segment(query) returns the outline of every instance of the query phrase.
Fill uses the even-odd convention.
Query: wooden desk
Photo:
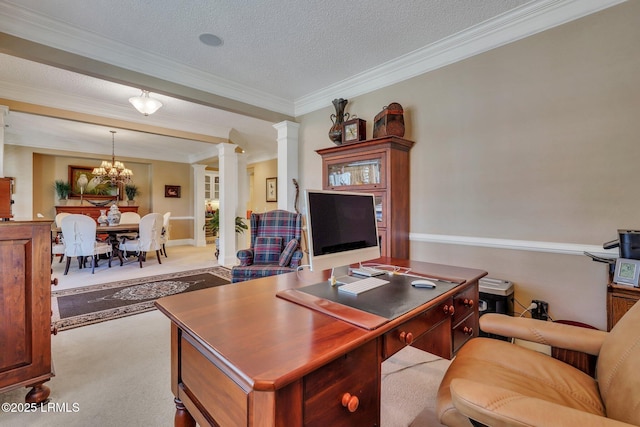
[[[387,258],[381,258],[380,263],[408,266],[415,272],[463,283],[423,305],[373,330],[366,330],[322,313],[276,297],[276,292],[308,285],[328,279],[328,272],[303,272],[286,274],[162,298],[155,305],[171,319],[171,385],[176,405],[175,426],[209,425],[232,426],[374,426],[380,423],[380,366],[383,360],[409,344],[450,359],[463,343],[478,333],[478,280],[487,273],[480,270]]]

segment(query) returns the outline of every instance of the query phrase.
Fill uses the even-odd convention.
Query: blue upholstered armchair
[[[303,254],[300,245],[302,229],[302,214],[281,210],[276,210],[263,213],[252,213],[250,218],[251,230],[250,248],[238,251],[237,256],[240,260],[240,265],[232,267],[232,283],[294,271],[300,264]]]

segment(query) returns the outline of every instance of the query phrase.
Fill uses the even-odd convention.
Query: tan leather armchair
[[[487,338],[475,338],[465,344],[451,364],[442,381],[438,393],[436,412],[442,424],[452,427],[473,425],[469,420],[489,426],[640,426],[640,351],[640,303],[636,303],[609,333],[563,324],[496,314],[486,314],[480,318],[480,328],[487,332],[526,340],[555,347],[579,351],[597,356],[596,378],[549,356],[508,342]]]

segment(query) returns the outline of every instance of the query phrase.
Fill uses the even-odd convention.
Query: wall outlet
[[[532,318],[537,319],[544,320],[548,320],[548,303],[544,301],[540,300],[532,300],[532,303],[536,303],[537,307],[536,308],[531,310],[531,314]]]

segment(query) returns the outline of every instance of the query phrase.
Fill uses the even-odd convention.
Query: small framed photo
[[[181,186],[173,185],[165,185],[165,198],[180,198],[181,196]]]
[[[639,287],[640,267],[640,260],[620,258],[616,260],[614,279],[615,284]]]
[[[272,177],[270,178],[266,178],[266,202],[277,202],[277,177]]]

